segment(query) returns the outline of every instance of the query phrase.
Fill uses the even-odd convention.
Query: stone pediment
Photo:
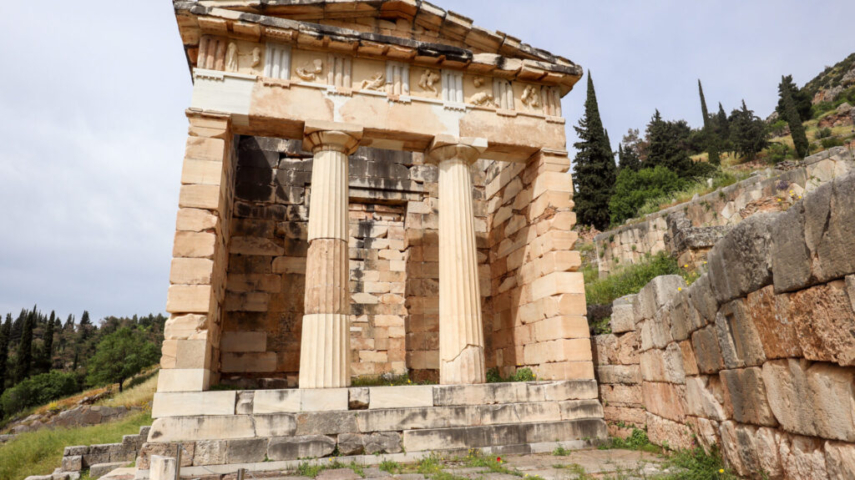
[[[582,69],[570,60],[530,46],[507,34],[488,30],[474,25],[471,19],[424,2],[412,0],[364,0],[342,1],[302,0],[208,0],[196,2],[175,1],[174,5],[183,41],[191,67],[196,67],[199,41],[203,35],[221,35],[253,41],[284,41],[300,48],[328,50],[361,57],[397,61],[437,68],[460,69],[468,73],[557,86],[565,95],[582,76]]]

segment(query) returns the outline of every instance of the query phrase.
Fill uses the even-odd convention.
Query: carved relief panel
[[[291,46],[273,43],[268,43],[266,46],[264,76],[268,78],[290,80],[291,76]]]

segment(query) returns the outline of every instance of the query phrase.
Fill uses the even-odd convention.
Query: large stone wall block
[[[796,434],[821,437],[827,439],[851,442],[855,441],[855,411],[852,407],[855,403],[855,373],[850,369],[824,363],[810,364],[807,360],[788,359],[770,361],[764,364],[762,374],[767,393],[767,398],[772,411],[783,429]]]
[[[781,479],[783,474],[778,449],[778,444],[781,440],[782,436],[774,430],[747,425],[741,425],[731,421],[721,423],[720,432],[723,452],[728,463],[735,472],[744,477],[755,477],[762,472],[770,479]]]
[[[342,411],[340,412],[325,412],[303,413],[296,415],[297,428],[296,429],[296,435],[307,435],[320,434],[329,435],[345,433],[354,433],[359,432],[357,420],[358,416],[357,412]]]
[[[593,380],[572,380],[568,381],[559,381],[544,383],[526,383],[526,401],[533,402],[546,401],[550,402],[557,401],[589,399],[594,399],[598,397],[597,383]]]
[[[256,436],[255,426],[253,420],[250,416],[238,415],[228,416],[204,416],[159,418],[154,420],[148,438],[148,442],[164,443],[185,440],[205,440],[251,438]]]
[[[799,436],[779,435],[777,439],[778,450],[781,462],[784,478],[788,480],[808,480],[829,478],[828,474],[823,442],[818,439]]]
[[[755,367],[737,370],[724,370],[720,372],[720,376],[724,390],[725,405],[735,421],[742,423],[773,427],[778,424],[767,400],[767,392],[763,381],[761,368]]]
[[[403,452],[403,443],[401,434],[394,432],[376,432],[365,436],[364,442],[365,453],[370,455],[379,454],[394,454]]]
[[[301,400],[302,398],[300,390],[293,389],[287,390],[260,390],[255,392],[253,407],[253,414],[268,414],[288,412],[297,412],[301,411]]]
[[[589,418],[594,418],[601,419],[604,415],[603,407],[599,400],[594,399],[588,400],[571,400],[560,402],[558,405],[560,409],[560,419],[565,421]]]
[[[692,341],[699,371],[706,374],[716,374],[724,368],[724,362],[718,340],[717,329],[715,325],[710,325],[692,334]]]
[[[825,442],[824,448],[826,459],[826,463],[829,479],[834,480],[850,480],[855,479],[855,445],[836,442]]]
[[[788,312],[794,321],[797,339],[805,358],[812,360],[834,362],[844,366],[855,366],[855,312],[852,308],[851,300],[847,294],[844,281],[838,280],[824,285],[817,286],[788,295],[790,308]]]
[[[613,333],[618,334],[635,330],[635,320],[633,307],[633,303],[636,295],[629,295],[616,299],[613,303],[612,314],[610,323]]]
[[[811,280],[811,256],[805,240],[805,227],[804,202],[798,202],[785,212],[780,215],[772,225],[772,236],[771,255],[773,274],[774,288],[777,293],[799,290],[809,285]]]
[[[264,461],[268,444],[268,438],[255,438],[251,439],[230,440],[226,442],[225,453],[225,464],[236,464],[259,463]]]
[[[692,284],[688,289],[688,295],[691,303],[700,315],[703,320],[708,324],[714,323],[719,304],[712,290],[709,273],[705,273]]]
[[[715,245],[708,255],[709,273],[712,287],[719,305],[761,288],[772,283],[771,241],[772,235],[772,226],[776,218],[776,213],[758,213],[741,222],[727,235]]]
[[[836,179],[831,186],[830,210],[828,217],[818,243],[814,243],[815,261],[819,265],[814,270],[819,281],[823,282],[844,277],[855,272],[855,245],[852,240],[855,236],[855,172],[851,172],[847,175]],[[814,230],[814,234],[820,233]]]
[[[411,408],[414,407],[429,407],[433,406],[434,397],[433,386],[401,386],[397,387],[370,387],[370,398],[369,409]]]
[[[331,454],[334,450],[336,445],[336,440],[331,437],[320,435],[313,435],[309,436],[301,436],[270,439],[267,450],[267,455],[269,459],[274,461],[295,460],[303,458],[321,458]]]
[[[688,377],[686,381],[687,411],[690,415],[698,417],[706,418],[718,421],[723,421],[729,418],[722,403],[722,392],[717,378],[713,377],[712,382],[710,377],[706,376]]]
[[[255,424],[256,434],[259,437],[280,437],[294,435],[296,431],[296,419],[294,414],[267,414],[265,415],[254,415],[252,418]]]
[[[673,421],[681,423],[685,421],[686,411],[686,390],[685,386],[680,386],[668,383],[648,382],[643,382],[642,389],[645,407],[650,412]]]
[[[602,384],[599,386],[600,394],[600,398],[604,404],[622,406],[640,406],[643,402],[642,390],[640,385],[617,385]]]
[[[598,379],[601,384],[622,384],[631,385],[640,384],[642,379],[641,369],[639,365],[623,366],[613,365],[615,366],[598,366],[596,370]]]
[[[690,299],[688,290],[684,289],[678,293],[670,303],[665,308],[670,307],[670,329],[671,337],[676,341],[682,341],[688,339],[690,334],[708,324],[695,307],[693,303]]]
[[[762,343],[756,327],[748,314],[744,300],[738,299],[723,305],[716,318],[716,330],[725,366],[730,369],[762,365],[766,359]]]
[[[156,455],[152,457],[150,466],[149,477],[153,480],[170,480],[175,478],[177,473],[177,463],[175,458]]]
[[[649,439],[653,443],[661,446],[667,444],[670,448],[681,449],[690,449],[694,447],[691,430],[687,426],[670,420],[648,412],[646,415],[646,421]]]
[[[152,410],[152,418],[190,416],[231,415],[235,413],[236,397],[236,391],[226,391],[214,392],[203,392],[172,393],[160,392],[154,395]]]
[[[749,316],[757,331],[767,359],[802,357],[803,355],[798,336],[795,320],[791,314],[791,308],[788,295],[775,295],[773,286],[768,286],[748,295],[745,303]]]
[[[600,439],[605,439],[607,436],[607,427],[605,422],[601,419],[583,419],[578,420],[544,423],[535,423],[519,425],[523,435],[523,443],[537,443],[589,439],[593,440]]]
[[[633,300],[633,308],[636,323],[645,319],[653,319],[657,311],[669,301],[670,301],[677,292],[687,287],[684,279],[678,275],[666,275],[657,277],[652,280],[642,288]]]
[[[301,389],[301,411],[318,411],[341,410],[347,410],[349,399],[347,388],[329,388],[325,389]]]

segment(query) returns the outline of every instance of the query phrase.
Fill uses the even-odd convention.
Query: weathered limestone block
[[[716,315],[719,305],[712,290],[710,277],[708,273],[705,273],[692,284],[688,289],[688,295],[691,303],[700,315],[703,320],[708,324],[714,323]]]
[[[289,412],[299,412],[301,409],[301,391],[292,389],[290,390],[260,390],[255,392],[253,403],[253,413],[257,415],[260,414],[267,414]]]
[[[296,435],[300,436],[320,434],[330,434],[355,433],[359,431],[357,423],[358,414],[356,412],[342,411],[329,412],[303,413],[296,415],[296,420],[297,424]]]
[[[839,280],[793,293],[789,295],[790,314],[794,322],[798,339],[805,358],[812,360],[834,362],[844,366],[855,366],[855,310],[852,309],[851,302],[846,292],[844,281]]]
[[[230,440],[226,442],[225,453],[225,464],[233,464],[258,463],[264,461],[268,442],[267,438],[255,438],[253,439],[248,439]]]
[[[590,333],[586,318],[583,316],[579,315],[577,316],[558,316],[538,321],[532,324],[534,331],[534,337],[536,341],[542,342],[560,339],[588,338]]]
[[[693,448],[692,431],[686,426],[648,412],[646,416],[646,420],[648,432],[648,436],[651,442],[657,445],[663,445],[667,444],[670,448],[679,449],[689,449]]]
[[[633,309],[636,322],[646,319],[653,319],[657,311],[670,300],[679,290],[687,288],[685,281],[678,275],[657,276],[642,288],[633,300]]]
[[[729,418],[721,401],[721,395],[719,382],[713,377],[711,382],[710,376],[700,376],[686,378],[687,413],[691,415],[699,417],[707,418],[718,421],[723,421]]]
[[[177,472],[176,459],[172,458],[156,455],[152,457],[149,475],[150,480],[173,480],[175,477]]]
[[[311,436],[300,436],[270,439],[267,450],[267,454],[268,458],[274,461],[294,460],[302,458],[321,458],[331,454],[334,450],[337,442],[331,437],[320,435],[313,435]]]
[[[778,217],[772,226],[772,235],[771,256],[773,272],[774,290],[779,293],[799,290],[809,285],[811,280],[811,255],[805,240],[805,231],[804,202],[799,202]]]
[[[774,430],[769,428],[760,428],[748,425],[741,425],[731,421],[722,422],[720,429],[723,452],[728,463],[740,476],[751,477],[756,476],[759,472],[763,472],[771,479],[780,479],[782,475],[782,468],[777,446],[782,436]]]
[[[724,389],[725,406],[736,422],[773,427],[777,426],[777,422],[767,400],[767,393],[762,377],[762,369],[757,367],[737,370],[724,370],[719,373]]]
[[[767,359],[798,357],[803,356],[794,320],[790,314],[791,308],[788,295],[775,295],[773,288],[769,286],[751,293],[747,296],[745,304],[750,318],[756,329],[761,342]]]
[[[595,399],[587,400],[570,400],[557,403],[560,410],[560,416],[557,420],[565,420],[563,421],[591,418],[601,419],[604,415],[603,408],[599,400]],[[521,414],[520,419],[524,418]]]
[[[227,445],[226,441],[218,440],[197,441],[193,462],[193,466],[201,466],[220,465],[226,463],[226,455]]]
[[[365,453],[371,455],[381,453],[392,454],[399,453],[403,451],[401,435],[395,432],[375,432],[365,437],[364,445]]]
[[[798,436],[780,435],[776,438],[784,477],[788,480],[808,480],[828,478],[825,456],[821,440]]]
[[[669,381],[665,365],[665,350],[654,349],[642,353],[640,365],[643,380],[650,382],[667,382]]]
[[[598,366],[596,370],[599,382],[603,384],[640,384],[642,378],[640,366],[636,365],[628,366],[616,366]]]
[[[716,319],[716,329],[724,363],[726,367],[732,369],[747,366],[760,366],[766,359],[761,340],[758,332],[746,310],[744,299],[739,299],[722,305]]]
[[[370,400],[369,409],[376,409],[401,408],[408,407],[429,407],[433,406],[433,386],[401,386],[399,387],[370,387]]]
[[[686,340],[678,344],[682,358],[682,362],[685,374],[688,376],[697,375],[700,373],[698,367],[691,340]]]
[[[789,432],[851,442],[855,441],[855,413],[851,407],[855,401],[855,372],[831,364],[817,363],[811,365],[805,360],[788,359],[770,361],[763,365],[763,378],[770,407],[782,428]]]
[[[689,418],[687,422],[697,438],[698,442],[705,452],[710,453],[715,448],[720,449],[721,444],[719,428],[719,422],[710,420],[702,417]]]
[[[645,425],[647,412],[642,408],[618,406],[603,406],[604,418],[610,422],[622,422],[641,426]]]
[[[697,361],[698,368],[700,373],[711,374],[715,374],[719,371],[724,368],[724,362],[718,340],[717,329],[715,325],[710,325],[692,334],[692,341]]]
[[[648,382],[642,382],[642,388],[645,408],[650,412],[673,421],[682,423],[685,419],[686,411],[686,391],[685,386],[680,386],[668,383]]]
[[[817,279],[821,282],[837,279],[855,272],[855,249],[851,240],[855,237],[855,209],[853,205],[855,201],[855,173],[850,172],[848,175],[835,179],[833,183],[824,185],[821,189],[831,187],[831,193],[829,213],[825,220],[824,228],[821,233],[821,237],[815,236],[820,233],[818,228],[812,231],[812,238],[809,247],[815,255],[815,272]]]
[[[301,400],[301,410],[305,412],[314,411],[347,410],[347,406],[349,401],[348,388],[342,388],[310,389],[300,388]]]
[[[629,295],[616,299],[613,304],[612,314],[610,323],[613,333],[618,334],[635,330],[635,319],[633,309],[633,303],[636,295]]]
[[[641,405],[643,401],[642,389],[640,385],[610,385],[604,384],[599,387],[600,393],[600,397],[605,404],[610,405]]]
[[[61,467],[63,471],[70,472],[80,472],[83,468],[83,457],[80,455],[75,455],[71,456],[63,456],[61,463]]]
[[[348,406],[349,410],[364,410],[369,408],[369,398],[370,400],[369,390],[366,386],[362,388],[350,388],[348,391]]]
[[[709,272],[712,288],[718,302],[722,304],[768,285],[772,282],[772,265],[770,252],[772,228],[776,215],[771,213],[758,213],[737,224],[708,254]]]
[[[260,437],[273,437],[294,435],[296,431],[296,420],[294,414],[277,414],[275,415],[255,415],[251,418],[255,421],[256,436]]]
[[[855,447],[851,444],[832,442],[825,442],[824,448],[829,479],[834,480],[850,480],[855,478]]]
[[[352,455],[360,455],[364,453],[365,449],[365,435],[348,433],[339,435],[338,434],[337,445],[340,454],[347,456]]]
[[[673,340],[670,330],[670,312],[666,310],[662,309],[656,313],[655,318],[641,322],[641,350],[645,351],[652,348],[663,349]]]
[[[155,393],[152,410],[152,418],[187,416],[220,415],[231,415],[235,413],[236,397],[236,391],[219,391],[215,392]]]
[[[231,415],[232,416],[186,417],[171,417],[155,419],[147,441],[162,443],[191,439],[198,440],[223,439],[250,438],[255,436],[255,428],[251,417]]]
[[[196,209],[192,208],[180,208],[177,215],[176,226],[176,231],[187,231],[200,232],[215,229],[218,225],[218,217],[207,210]]]
[[[683,363],[683,355],[680,346],[676,343],[672,343],[665,349],[663,357],[666,381],[677,384],[685,384],[686,373]]]
[[[181,466],[184,467],[193,465],[195,450],[195,442],[185,442],[183,443],[144,443],[137,458],[136,465],[138,469],[145,470],[151,468],[151,464],[154,457],[159,456],[170,456],[175,458],[177,454],[177,449],[181,447],[182,453]],[[109,458],[102,458],[100,463],[109,462]],[[94,463],[87,465],[84,460],[84,468]]]

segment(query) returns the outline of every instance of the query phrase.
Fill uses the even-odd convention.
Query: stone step
[[[112,463],[105,463],[97,464],[90,466],[89,471],[89,478],[94,480],[95,479],[100,478],[111,473],[111,472],[115,470],[126,466],[130,462],[116,462]]]
[[[607,435],[607,427],[602,419],[593,418],[554,422],[510,424],[503,425],[417,430],[404,431],[403,444],[406,451],[411,452],[434,450],[451,450],[540,443],[560,441],[591,440],[605,439]]]

